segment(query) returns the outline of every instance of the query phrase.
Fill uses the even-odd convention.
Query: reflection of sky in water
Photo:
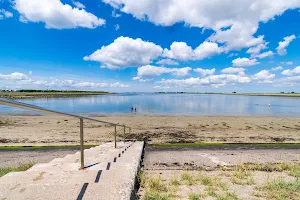
[[[272,116],[300,116],[300,98],[292,97],[277,97],[255,96],[223,95],[195,94],[119,94],[115,95],[91,96],[71,98],[51,98],[18,100],[23,102],[63,112],[76,113],[110,114],[129,114],[131,106],[136,106],[139,113],[143,114],[182,115],[249,115]],[[0,105],[0,113],[6,113],[15,114],[24,113],[29,114],[34,112],[24,110]],[[269,109],[268,104],[272,104]]]

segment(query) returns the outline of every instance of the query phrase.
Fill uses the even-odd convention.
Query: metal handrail
[[[2,104],[8,106],[16,107],[24,109],[35,110],[33,111],[52,113],[57,114],[65,116],[78,118],[80,121],[80,144],[81,160],[81,164],[80,169],[84,169],[84,146],[83,127],[83,119],[103,123],[109,124],[114,126],[115,128],[114,133],[115,131],[114,138],[115,148],[117,147],[116,143],[117,139],[116,138],[117,130],[117,126],[123,127],[124,129],[124,136],[126,132],[126,128],[128,128],[130,134],[131,128],[131,127],[114,123],[104,121],[96,119],[78,115],[56,111],[44,108],[41,107],[28,104],[12,100],[4,99],[5,98],[0,98],[0,104]]]

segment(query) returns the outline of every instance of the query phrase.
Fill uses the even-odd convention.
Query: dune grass
[[[8,120],[0,120],[0,126],[7,126],[12,124],[12,122]]]
[[[282,179],[278,179],[276,180],[270,181],[269,183],[259,188],[264,194],[262,196],[266,197],[268,199],[278,199],[282,200],[289,199],[300,199],[300,179],[296,179],[295,181],[286,181]]]
[[[236,188],[252,188],[253,192],[249,191],[246,193],[250,197],[254,196],[272,200],[300,199],[300,181],[299,177],[300,171],[300,163],[267,163],[263,164],[253,163],[217,168],[216,169],[218,173],[200,170],[194,171],[183,171],[179,174],[174,174],[170,177],[164,177],[164,179],[160,176],[153,177],[145,176],[143,190],[142,199],[147,200],[167,200],[180,199],[199,200],[208,198],[212,198],[216,200],[240,200],[239,193],[237,193]],[[276,178],[268,182],[269,179],[261,183],[256,181],[258,175],[258,171],[264,172],[264,176],[272,172],[280,172],[280,178]]]
[[[35,163],[33,162],[29,162],[27,163],[20,163],[14,166],[6,167],[0,167],[0,177],[1,177],[10,172],[26,171],[27,170],[32,167]]]

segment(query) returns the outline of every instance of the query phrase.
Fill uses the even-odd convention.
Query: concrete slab
[[[116,200],[123,199],[130,199],[131,193],[134,188],[135,178],[139,165],[143,148],[143,142],[123,143],[118,144],[118,148],[114,150],[114,143],[105,144],[85,151],[85,166],[88,167],[84,170],[79,170],[79,160],[76,160],[79,155],[78,153],[61,158],[57,158],[48,163],[38,164],[25,172],[16,172],[10,173],[0,178],[0,199],[12,200],[35,199],[94,199]]]

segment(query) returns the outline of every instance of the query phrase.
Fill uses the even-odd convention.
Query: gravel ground
[[[1,153],[0,160],[0,167],[10,166],[15,165],[19,163],[35,162],[36,163],[45,163],[49,162],[55,158],[65,157],[68,154],[73,154],[75,153],[80,149],[76,148],[68,148],[64,149],[45,149],[25,150],[0,150],[0,155]]]
[[[293,162],[300,162],[300,153],[299,149],[269,149],[263,148],[253,149],[255,148],[247,149],[203,149],[185,148],[181,149],[169,148],[146,148],[144,162],[145,169],[196,169],[200,167],[203,168],[214,168],[218,166],[231,165],[237,165],[245,163],[270,163]]]

